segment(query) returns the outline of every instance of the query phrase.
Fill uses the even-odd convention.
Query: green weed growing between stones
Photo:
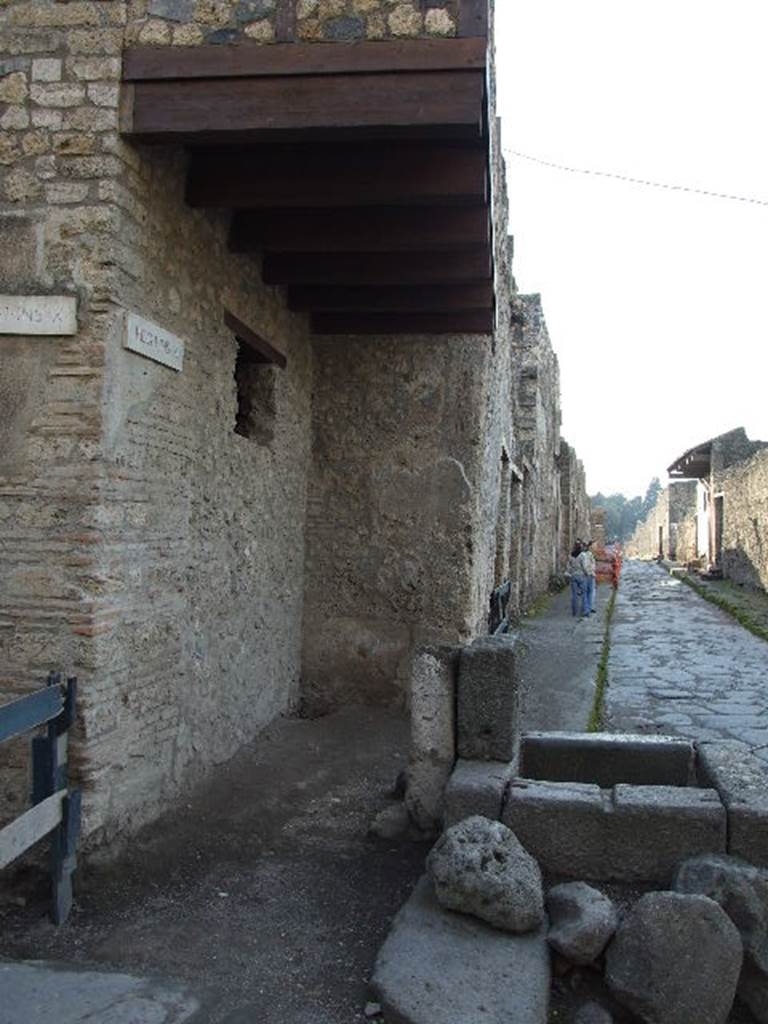
[[[606,615],[604,636],[600,660],[598,664],[595,695],[592,709],[587,726],[587,732],[594,733],[602,731],[603,724],[604,700],[608,677],[608,661],[610,650],[610,632],[617,592],[614,588],[609,599]]]
[[[768,628],[756,621],[748,611],[739,607],[724,594],[715,592],[687,574],[680,574],[678,577],[706,601],[715,605],[727,613],[749,631],[763,640],[768,641]]]

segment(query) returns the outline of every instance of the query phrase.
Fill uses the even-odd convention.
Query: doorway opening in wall
[[[258,360],[250,348],[239,340],[234,373],[237,390],[237,410],[234,432],[264,446],[271,444],[274,437],[276,412],[275,393],[275,367]]]
[[[724,496],[722,494],[714,496],[714,566],[720,569],[722,565],[723,543],[724,509]]]

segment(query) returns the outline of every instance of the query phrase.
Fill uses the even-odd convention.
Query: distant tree
[[[654,478],[649,485],[644,499],[639,496],[628,498],[619,492],[608,495],[599,492],[590,498],[593,507],[602,507],[605,511],[605,531],[607,539],[617,538],[622,541],[628,540],[638,524],[653,506],[662,487],[658,478]]]
[[[658,477],[654,477],[648,486],[645,496],[642,501],[642,509],[640,517],[643,520],[654,507],[659,495],[663,489],[662,485]]]

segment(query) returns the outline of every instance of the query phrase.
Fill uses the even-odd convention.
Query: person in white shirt
[[[593,540],[586,542],[578,558],[581,565],[585,578],[584,616],[595,613],[596,569],[596,559],[591,549]]]

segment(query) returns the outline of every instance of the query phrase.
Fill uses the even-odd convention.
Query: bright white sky
[[[739,425],[753,438],[768,439],[768,1],[757,0],[496,0],[498,102],[510,195],[510,231],[515,237],[515,275],[521,292],[540,292],[552,341],[562,366],[563,434],[585,462],[589,491],[644,493],[649,481],[687,448]],[[511,156],[512,149],[555,163],[762,199],[764,206],[656,189],[551,169]]]

